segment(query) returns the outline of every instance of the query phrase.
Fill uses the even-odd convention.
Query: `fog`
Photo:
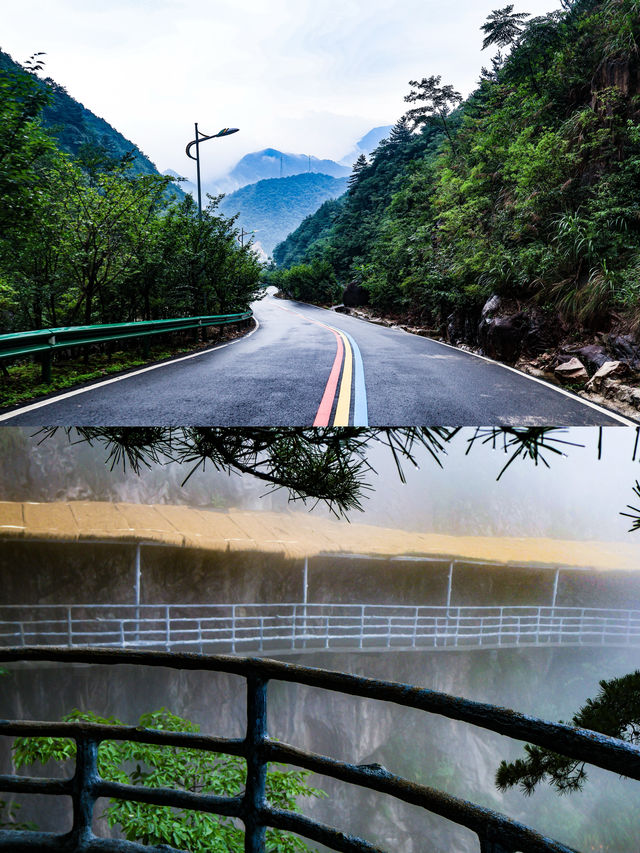
[[[362,472],[361,509],[346,513],[348,521],[456,535],[489,535],[634,541],[629,532],[632,520],[621,515],[629,505],[640,505],[632,489],[640,474],[639,454],[635,453],[636,429],[617,427],[605,429],[579,428],[552,431],[536,463],[532,458],[517,457],[501,475],[515,448],[504,449],[504,436],[494,439],[472,429],[461,429],[438,453],[439,465],[424,447],[413,447],[414,461],[402,460],[403,483],[392,452],[381,441],[371,440],[366,449],[366,460],[371,469]],[[137,473],[109,459],[104,444],[80,441],[77,433],[60,431],[48,438],[29,429],[5,428],[0,439],[0,499],[42,501],[67,500],[103,500],[148,503],[184,504],[202,507],[262,510],[306,509],[299,504],[290,504],[287,489],[276,490],[251,475],[216,471],[211,464],[199,469],[182,485],[196,463],[179,464],[164,459]],[[329,508],[310,499],[305,506],[308,511],[327,516]]]
[[[364,451],[360,496],[363,511],[349,510],[342,523],[358,522],[446,534],[605,540],[640,544],[640,532],[628,532],[633,520],[619,514],[640,503],[632,488],[640,477],[636,429],[602,429],[552,430],[535,458],[522,452],[505,468],[520,445],[510,444],[518,432],[460,430],[449,440],[432,433],[437,461],[425,446],[413,445],[413,458],[401,460],[402,477],[384,434],[373,433]],[[499,759],[521,756],[522,745],[459,723],[378,703],[276,683],[270,689],[270,734],[288,742],[358,763],[379,763],[409,778],[499,810],[579,849],[630,853],[637,837],[638,784],[595,771],[584,794],[561,798],[544,786],[530,799],[515,791],[499,795],[493,778]],[[568,719],[588,697],[596,696],[599,679],[618,677],[638,667],[637,648],[549,647],[361,653],[335,651],[281,656],[304,664],[425,686],[440,691],[506,706],[549,719]],[[196,462],[174,463],[163,457],[137,472],[113,459],[98,437],[90,445],[75,431],[50,435],[10,427],[0,431],[0,499],[21,501],[98,500],[194,505],[200,507],[287,511],[289,495],[250,475],[218,471],[210,464],[191,473]],[[243,695],[224,680],[144,671],[124,676],[120,671],[63,667],[13,669],[0,696],[0,715],[17,718],[54,719],[76,706],[134,722],[139,714],[167,704],[172,711],[199,722],[206,732],[242,734],[245,711]],[[314,817],[363,836],[389,850],[419,853],[428,837],[432,853],[478,853],[478,839],[447,822],[387,798],[314,779],[330,796],[309,806]],[[58,817],[51,802],[45,811],[40,804],[26,806],[21,817],[38,820],[43,829],[56,829]],[[310,499],[305,510],[323,516],[330,514],[328,506]],[[6,769],[10,757],[5,743],[2,759]]]

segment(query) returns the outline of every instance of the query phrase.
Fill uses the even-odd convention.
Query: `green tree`
[[[640,670],[622,677],[599,682],[600,692],[594,699],[589,699],[570,720],[571,725],[597,732],[635,744],[640,743]],[[546,781],[560,793],[574,792],[582,789],[587,779],[584,761],[566,757],[539,746],[528,744],[524,746],[526,758],[510,762],[502,761],[496,773],[496,785],[502,791],[518,786],[525,795],[531,795],[541,782]]]
[[[245,786],[246,766],[244,759],[195,749],[151,745],[138,742],[105,741],[101,744],[98,753],[98,771],[104,780],[153,788],[161,787],[231,797],[241,796]],[[189,810],[111,799],[103,814],[110,826],[119,828],[128,840],[150,845],[167,845],[197,853],[240,853],[244,848],[244,833],[232,818]],[[295,810],[299,797],[319,797],[325,794],[305,783],[309,772],[284,770],[280,765],[271,765],[267,777],[267,800],[276,808]],[[13,748],[15,765],[21,767],[38,762],[44,764],[51,760],[64,763],[75,758],[75,742],[65,738],[16,738]],[[178,732],[199,732],[199,726],[164,709],[141,715],[138,728]],[[298,837],[278,830],[267,830],[266,850],[281,853],[293,853],[309,849]],[[113,725],[124,725],[114,717],[104,718],[93,713],[75,710],[65,717],[65,721],[84,721]]]
[[[348,184],[350,188],[354,186],[360,178],[362,172],[368,167],[368,161],[365,154],[361,153],[358,157],[353,166],[352,174],[348,177]]]
[[[309,302],[323,304],[333,302],[338,298],[341,291],[332,266],[328,261],[315,258],[308,264],[298,264],[283,272],[274,280],[283,293],[293,299]]]
[[[516,43],[524,31],[526,19],[530,17],[530,13],[513,13],[514,5],[510,4],[502,9],[493,11],[488,17],[481,29],[486,34],[482,46],[483,50],[494,44],[500,47],[510,46]]]
[[[413,87],[410,93],[404,98],[405,102],[423,102],[423,105],[409,110],[406,114],[406,118],[413,123],[415,127],[426,122],[433,116],[437,114],[440,118],[454,155],[456,154],[456,149],[447,118],[451,112],[463,101],[462,96],[450,85],[441,86],[441,76],[432,76],[418,81],[410,81],[409,85]]]
[[[155,296],[156,312],[161,316],[176,316],[182,314],[206,314],[229,313],[246,309],[258,293],[261,266],[250,245],[239,246],[234,218],[225,218],[217,212],[221,197],[210,198],[202,217],[198,217],[197,206],[190,195],[179,204],[173,205],[159,224],[159,237],[161,244],[161,258],[159,270],[152,269],[148,280],[157,279]]]
[[[48,89],[38,84],[30,74],[21,70],[13,72],[0,69],[0,233],[6,236],[31,220],[32,208],[41,187],[38,169],[40,158],[53,148],[53,142],[41,128],[39,117],[42,109],[49,99]],[[30,70],[37,71],[43,66],[35,54],[29,65]]]

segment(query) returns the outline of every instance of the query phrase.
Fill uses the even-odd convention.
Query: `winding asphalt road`
[[[248,336],[219,347],[77,389],[1,415],[3,425],[165,425],[262,426],[513,425],[616,425],[630,421],[514,370],[441,343],[304,304],[277,299],[270,294],[253,306],[259,327]]]

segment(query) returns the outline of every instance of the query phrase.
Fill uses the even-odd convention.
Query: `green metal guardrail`
[[[242,313],[222,315],[211,315],[163,320],[52,328],[0,335],[0,360],[32,355],[38,356],[42,364],[42,378],[44,382],[50,382],[52,357],[54,351],[71,347],[152,336],[157,334],[224,325],[249,320],[254,314],[250,310]]]

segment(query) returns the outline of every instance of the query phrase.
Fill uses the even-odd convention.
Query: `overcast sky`
[[[404,112],[409,80],[437,73],[467,96],[473,89],[482,65],[490,64],[491,51],[481,53],[482,37],[479,29],[491,10],[502,5],[503,0],[457,0],[456,4],[433,0],[199,0],[4,0],[0,0],[3,21],[0,47],[22,63],[37,50],[47,52],[45,73],[66,87],[69,93],[132,140],[162,169],[170,168],[191,177],[190,162],[184,155],[185,144],[192,138],[194,120],[208,134],[228,125],[242,128],[239,134],[210,143],[203,165],[205,176],[216,177],[249,151],[272,147],[289,152],[341,159],[370,128],[394,123]],[[539,15],[560,7],[559,0],[516,1],[516,10]]]

